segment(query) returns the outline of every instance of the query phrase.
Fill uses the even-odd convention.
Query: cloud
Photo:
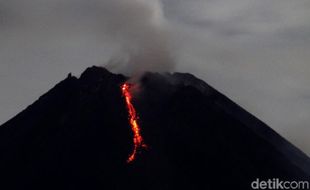
[[[107,0],[102,2],[103,3],[102,8],[103,13],[102,20],[103,28],[106,34],[110,35],[113,39],[119,42],[122,46],[122,51],[115,57],[124,57],[124,54],[127,55],[127,60],[123,59],[120,63],[125,61],[125,64],[121,64],[120,69],[126,73],[133,74],[145,71],[157,71],[161,72],[166,71],[170,71],[174,65],[170,52],[169,42],[170,32],[163,14],[161,2],[157,0]],[[117,62],[113,61],[112,67],[118,66]]]

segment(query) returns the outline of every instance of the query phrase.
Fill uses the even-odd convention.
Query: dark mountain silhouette
[[[283,180],[309,180],[310,163],[309,158],[270,128],[204,82],[189,74],[169,74],[145,73],[140,80],[140,90],[133,101],[139,114],[143,137],[148,147],[147,151],[142,151],[134,162],[129,164],[126,161],[133,148],[132,133],[128,121],[128,115],[124,99],[119,86],[127,80],[126,76],[113,74],[103,68],[93,67],[87,69],[79,79],[70,75],[30,106],[15,117],[0,127],[0,189],[137,189],[153,190],[192,189],[251,189],[251,182],[257,178],[263,179],[276,178]]]

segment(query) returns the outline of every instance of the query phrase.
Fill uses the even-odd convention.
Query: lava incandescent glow
[[[143,139],[140,133],[140,127],[138,123],[138,117],[135,108],[132,103],[132,95],[130,91],[130,89],[132,86],[132,84],[126,83],[124,83],[121,88],[123,96],[125,97],[127,107],[129,116],[129,120],[131,127],[132,130],[134,134],[133,140],[134,144],[134,148],[127,161],[129,163],[135,160],[138,150],[142,148],[146,148],[146,146],[143,141]]]

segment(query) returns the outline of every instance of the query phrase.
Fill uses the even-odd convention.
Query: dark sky
[[[136,65],[124,66],[109,64],[113,71],[126,71],[131,68],[142,68],[147,61],[146,69],[155,70],[164,70],[173,68],[177,71],[190,72],[205,80],[255,115],[306,152],[310,155],[310,84],[310,0],[304,0],[189,0],[113,0],[29,0],[25,1],[15,0],[0,0],[0,123],[5,122],[19,112],[71,72],[78,75],[88,66],[97,65],[105,66],[112,59],[126,60],[126,54],[140,52],[147,56],[135,58]],[[164,64],[154,66],[153,60],[159,56]],[[172,64],[165,55],[169,53],[174,60]]]

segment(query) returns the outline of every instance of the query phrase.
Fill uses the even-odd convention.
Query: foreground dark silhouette
[[[136,160],[128,165],[126,161],[133,148],[132,133],[128,121],[128,115],[120,87],[127,79],[125,76],[113,74],[103,68],[93,67],[86,70],[79,79],[70,75],[28,108],[0,127],[0,172],[1,178],[0,189],[144,189],[148,190],[195,189],[251,189],[251,182],[257,178],[264,179],[278,178],[282,180],[308,180],[310,168],[309,158],[266,125],[205,83],[189,74],[167,74],[145,73],[140,80],[140,89],[133,102],[139,114],[142,134],[149,149],[138,154]]]

